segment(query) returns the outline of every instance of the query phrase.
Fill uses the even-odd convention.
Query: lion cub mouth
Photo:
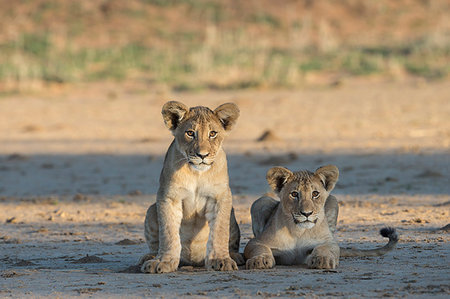
[[[310,220],[307,218],[303,216],[303,218],[306,218],[305,220],[300,220],[293,214],[292,213],[293,220],[295,224],[316,224],[318,219],[317,218],[313,220]]]
[[[191,165],[196,166],[202,165],[203,166],[210,166],[214,163],[210,162],[212,163],[199,162],[201,163],[195,163],[192,161],[187,162]]]

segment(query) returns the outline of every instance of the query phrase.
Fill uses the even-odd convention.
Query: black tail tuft
[[[395,228],[389,227],[385,227],[380,230],[380,233],[383,237],[388,238],[389,238],[390,241],[398,241],[398,236],[396,231]]]

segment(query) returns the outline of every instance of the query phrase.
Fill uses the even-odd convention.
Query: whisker
[[[183,161],[188,162],[189,160],[185,157],[183,157],[175,161],[174,162],[174,163],[178,163]]]

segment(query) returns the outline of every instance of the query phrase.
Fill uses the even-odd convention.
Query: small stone
[[[132,190],[134,191],[130,191],[128,194],[128,195],[133,196],[137,196],[142,195],[142,192],[139,190]]]
[[[134,245],[139,244],[139,242],[128,239],[124,239],[115,243],[117,245]]]
[[[14,153],[10,155],[7,158],[8,161],[24,161],[30,159],[25,155],[20,154],[16,153]]]
[[[385,180],[387,182],[398,182],[398,179],[396,178],[390,177],[386,177]]]
[[[449,232],[450,231],[450,223],[441,228],[439,229],[447,232]]]
[[[283,140],[277,136],[274,132],[270,130],[265,130],[262,135],[256,140],[259,142],[278,142]]]
[[[443,177],[442,173],[438,172],[439,171],[429,170],[425,170],[425,171],[417,175],[416,176],[416,177],[421,178],[434,178]]]
[[[46,169],[52,169],[54,168],[54,164],[50,163],[43,163],[41,166],[41,168]]]
[[[16,223],[17,222],[16,217],[10,217],[12,218],[8,218],[6,221],[6,223]]]
[[[92,263],[101,263],[106,262],[105,260],[101,258],[94,255],[91,256],[87,255],[86,256],[75,261],[73,263],[81,264]]]
[[[23,132],[29,133],[41,131],[44,129],[41,126],[32,124],[31,124],[24,126],[22,129]]]
[[[73,197],[73,201],[77,201],[75,202],[82,201],[86,201],[90,198],[89,197],[83,194],[79,193],[78,193]]]
[[[16,266],[20,266],[18,267],[27,266],[31,266],[36,265],[33,262],[25,260],[21,260],[19,261],[13,265]]]

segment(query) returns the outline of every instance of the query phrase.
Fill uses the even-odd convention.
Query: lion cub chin
[[[282,167],[274,167],[267,172],[267,181],[274,191],[279,195],[280,201],[267,196],[262,197],[255,201],[251,207],[252,227],[255,238],[251,239],[244,250],[247,269],[262,269],[274,267],[276,263],[286,265],[305,264],[311,268],[326,269],[332,269],[338,266],[340,256],[375,256],[384,254],[393,249],[399,240],[394,228],[384,228],[380,232],[383,237],[389,238],[388,244],[380,248],[368,250],[344,249],[339,247],[332,234],[335,230],[338,214],[338,204],[336,198],[330,194],[338,180],[339,172],[337,167],[333,165],[318,168],[315,172],[305,171],[294,172]]]
[[[202,106],[189,108],[180,102],[170,101],[163,106],[162,113],[165,124],[174,135],[174,139],[167,152],[160,178],[160,184],[157,194],[156,203],[150,206],[147,212],[145,222],[145,238],[151,252],[140,259],[142,273],[162,273],[175,271],[180,264],[197,266],[204,265],[209,269],[224,271],[237,270],[237,264],[244,264],[243,256],[238,253],[240,233],[232,208],[232,197],[229,184],[226,155],[221,146],[224,139],[234,126],[239,116],[239,109],[235,104],[227,103],[217,107],[214,111]]]
[[[307,221],[303,222],[296,223],[297,225],[297,227],[305,229],[310,229],[315,226],[316,222]]]
[[[210,169],[211,167],[211,165],[204,164],[200,164],[196,165],[197,164],[191,164],[190,162],[189,166],[190,166],[192,170],[200,172],[206,171]]]

